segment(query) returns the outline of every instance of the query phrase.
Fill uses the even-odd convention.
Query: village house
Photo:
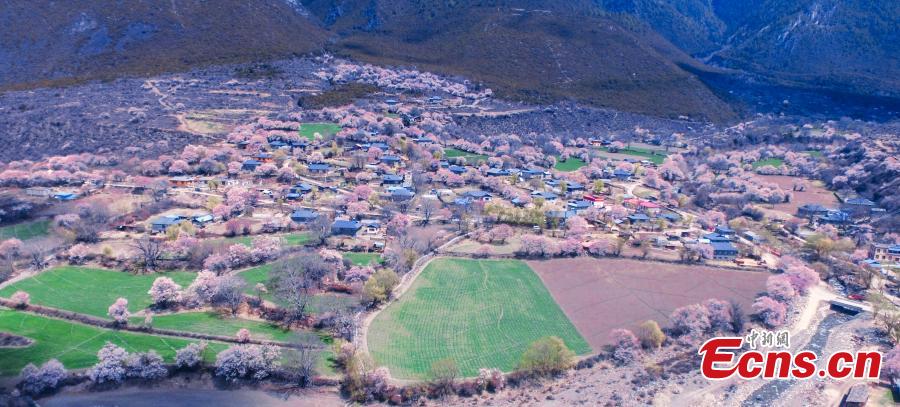
[[[567,202],[567,207],[572,210],[578,213],[582,212],[594,206],[593,202],[585,200],[575,200]]]
[[[465,195],[466,196],[475,200],[480,200],[486,202],[492,201],[492,195],[488,192],[480,190],[467,191]]]
[[[203,227],[210,223],[214,220],[214,216],[211,214],[205,213],[207,214],[202,214],[196,215],[191,218],[191,222],[195,225],[199,227]]]
[[[615,169],[613,172],[613,176],[618,179],[624,181],[626,181],[630,179],[632,175],[632,172],[627,170],[621,169]]]
[[[273,156],[271,153],[265,152],[261,152],[257,154],[255,158],[259,161],[263,163],[269,163],[273,162]]]
[[[172,177],[168,180],[173,186],[180,187],[192,187],[196,181],[195,177],[189,176],[175,176],[177,177]]]
[[[380,233],[381,229],[381,225],[380,221],[371,219],[365,219],[359,222],[365,234],[370,235],[375,235]]]
[[[493,177],[498,176],[508,176],[510,175],[510,171],[505,169],[495,168],[491,168],[486,171],[485,175]]]
[[[829,209],[819,204],[807,204],[800,206],[797,210],[798,216],[807,218],[811,218],[815,216],[819,216],[827,214]]]
[[[70,201],[74,200],[78,198],[78,194],[69,192],[58,192],[53,194],[53,198],[60,201]]]
[[[543,179],[547,173],[545,171],[537,169],[528,169],[520,171],[520,176],[525,180],[529,180],[534,178]]]
[[[403,187],[394,187],[389,190],[389,195],[390,199],[397,201],[401,201],[408,200],[412,199],[415,195],[415,193]]]
[[[731,260],[737,257],[738,251],[736,247],[729,241],[711,241],[710,244],[713,250],[713,258],[721,260]]]
[[[242,162],[242,169],[243,171],[252,172],[256,170],[261,164],[262,166],[262,162],[259,161],[254,159],[248,159]]]
[[[715,233],[710,233],[702,236],[702,240],[703,239],[711,243],[716,242],[729,242],[733,239],[729,236],[713,232]]]
[[[361,229],[362,225],[359,221],[353,220],[345,220],[339,219],[333,221],[331,228],[331,233],[334,235],[338,235],[355,236],[357,232]]]
[[[559,196],[552,192],[540,191],[533,191],[531,194],[532,198],[540,198],[545,200],[546,201],[553,201],[557,199],[558,197]]]
[[[307,166],[308,171],[312,174],[318,175],[322,175],[326,174],[331,171],[331,165],[324,163],[312,163]]]
[[[720,235],[727,236],[729,237],[734,235],[735,231],[729,227],[725,225],[717,225],[714,230],[714,232]]]
[[[840,210],[829,210],[826,214],[819,217],[818,221],[826,224],[839,225],[843,225],[851,223],[851,215],[847,212]]]
[[[399,156],[395,155],[384,155],[380,157],[380,162],[381,162],[389,166],[395,167],[400,165],[402,163],[402,159]]]
[[[159,233],[164,232],[170,227],[179,223],[183,220],[183,217],[179,215],[167,215],[154,219],[156,220],[151,221],[151,231],[155,233]]]
[[[900,244],[876,244],[873,245],[872,252],[872,258],[882,263],[891,263],[900,264]]]
[[[290,214],[291,220],[297,223],[306,223],[314,221],[318,218],[318,214],[314,211],[306,209],[297,209]]]
[[[381,183],[383,185],[401,185],[404,181],[404,176],[395,174],[385,174],[382,176]]]

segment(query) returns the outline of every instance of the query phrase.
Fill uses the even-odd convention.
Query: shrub
[[[98,363],[93,366],[88,373],[89,378],[94,382],[98,384],[109,382],[116,383],[120,383],[124,381],[126,377],[125,361],[128,356],[127,352],[122,348],[111,343],[107,342],[97,355],[99,360]]]
[[[646,348],[657,348],[661,347],[666,338],[666,337],[656,321],[652,320],[648,320],[641,324],[638,331],[638,336],[642,345]]]
[[[399,278],[393,270],[387,269],[380,269],[368,279],[363,288],[364,299],[368,302],[374,304],[385,301],[389,298],[392,291],[399,282]]]
[[[161,356],[157,354],[153,349],[147,352],[138,353],[129,355],[125,360],[126,376],[129,378],[136,378],[146,380],[155,380],[163,378],[167,376],[167,371],[163,364],[163,360]]]
[[[202,361],[202,354],[206,346],[206,342],[201,342],[199,343],[192,343],[183,348],[176,351],[175,362],[176,367],[179,368],[191,369],[199,366]]]
[[[276,347],[269,345],[234,345],[223,351],[218,354],[215,364],[216,369],[215,374],[229,380],[235,380],[243,378],[251,378],[258,380],[268,377],[278,366],[279,351]]]
[[[766,325],[771,328],[780,327],[786,322],[786,306],[782,303],[768,296],[761,296],[751,305],[755,315]]]
[[[708,299],[703,303],[709,314],[709,318],[712,330],[717,331],[727,331],[733,329],[733,321],[731,304],[727,301],[716,299]]]
[[[30,363],[23,368],[20,376],[21,380],[19,387],[24,393],[32,395],[39,395],[45,392],[56,388],[60,382],[67,377],[67,373],[62,363],[55,359],[51,359],[45,363],[39,368]]]
[[[796,295],[794,288],[790,281],[788,276],[781,274],[783,275],[775,275],[771,276],[767,279],[766,286],[767,292],[771,297],[783,302],[791,301]]]
[[[444,396],[452,393],[455,380],[459,377],[460,373],[459,369],[456,364],[452,359],[443,359],[435,362],[431,365],[428,376],[432,391],[438,396]]]
[[[476,379],[476,384],[481,391],[499,391],[505,387],[505,378],[501,370],[495,368],[489,369],[485,368],[481,368]]]
[[[27,292],[19,290],[15,292],[10,298],[13,302],[14,306],[21,309],[27,307],[30,302],[30,296]]]
[[[637,337],[630,330],[624,329],[616,329],[610,332],[610,338],[613,343],[613,359],[614,359],[621,364],[627,364],[637,359],[640,353],[640,343]]]
[[[559,373],[573,366],[575,355],[565,344],[559,337],[552,336],[539,339],[532,343],[524,353],[518,367],[521,371],[540,376],[546,376]]]
[[[127,299],[120,297],[108,308],[108,315],[113,319],[116,324],[121,325],[126,325],[130,316],[130,313],[127,308],[128,307],[128,303]]]
[[[155,306],[163,308],[181,301],[181,286],[176,283],[169,277],[159,277],[154,280],[151,289],[147,292],[150,295]]]
[[[670,317],[674,332],[679,335],[690,336],[696,338],[710,330],[711,326],[709,315],[709,311],[701,305],[697,304],[692,304],[675,309]]]

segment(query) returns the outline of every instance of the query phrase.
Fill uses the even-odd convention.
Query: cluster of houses
[[[799,207],[797,211],[798,216],[810,220],[810,222],[822,224],[830,224],[839,227],[851,227],[854,223],[884,212],[884,209],[877,207],[873,201],[865,198],[858,197],[845,200],[839,209],[831,208],[826,207],[820,204],[805,204]]]

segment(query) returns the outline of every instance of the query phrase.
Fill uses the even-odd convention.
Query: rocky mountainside
[[[900,2],[891,0],[597,0],[596,4],[607,12],[637,18],[686,52],[712,64],[742,70],[784,84],[895,97],[900,97]]]
[[[16,89],[72,83],[92,79],[107,79],[128,75],[144,75],[189,69],[203,64],[239,62],[308,53],[321,49],[327,36],[324,30],[304,16],[305,12],[299,3],[281,0],[262,1],[220,0],[173,0],[169,1],[141,0],[116,1],[108,0],[0,0],[0,45],[0,89]]]
[[[730,29],[729,37],[718,52],[709,60],[714,63],[746,70],[789,83],[895,97],[900,96],[900,2],[893,0],[807,0],[801,1],[769,0],[763,2]]]

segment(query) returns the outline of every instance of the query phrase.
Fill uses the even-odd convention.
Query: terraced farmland
[[[129,300],[129,310],[133,313],[150,306],[152,302],[148,292],[154,280],[160,276],[168,276],[183,287],[187,287],[195,277],[195,272],[173,272],[136,275],[125,272],[103,269],[67,266],[62,266],[44,272],[6,287],[0,291],[0,297],[8,298],[18,290],[26,291],[31,296],[31,303],[106,318],[109,306],[120,296]]]
[[[32,339],[33,343],[26,347],[0,348],[0,375],[5,376],[16,374],[28,363],[40,364],[54,357],[70,369],[85,368],[97,363],[96,353],[108,341],[124,348],[130,352],[146,351],[153,349],[170,363],[174,357],[175,351],[194,341],[178,338],[151,335],[105,329],[32,314],[5,309],[0,309],[0,331],[7,332]],[[215,354],[226,348],[224,343],[210,342],[203,356],[209,362],[215,360]]]
[[[387,366],[396,378],[423,379],[433,362],[446,358],[453,359],[466,377],[476,375],[479,368],[488,367],[510,371],[514,369],[529,344],[542,337],[555,335],[563,339],[568,346],[579,355],[589,353],[591,349],[553,299],[538,277],[524,262],[513,260],[478,260],[443,258],[432,261],[403,296],[376,316],[368,332],[368,348],[377,364]]]

